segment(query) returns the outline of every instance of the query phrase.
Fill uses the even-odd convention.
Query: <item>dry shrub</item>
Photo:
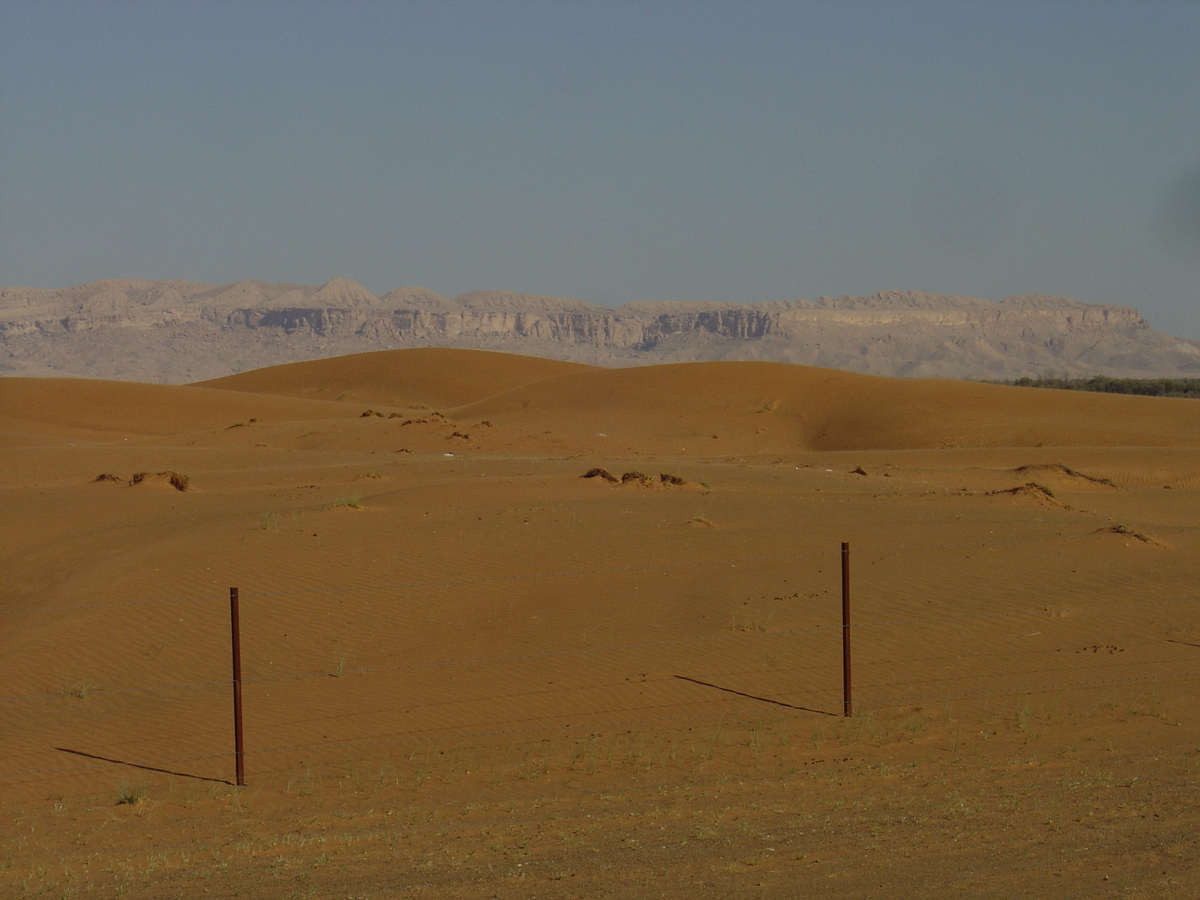
[[[1114,524],[1097,529],[1093,534],[1114,534],[1127,536],[1149,545],[1164,548],[1170,548],[1168,544],[1155,536],[1138,531],[1124,524]]]
[[[470,440],[470,435],[467,433],[463,433],[458,431],[454,431],[448,438],[452,439],[456,438],[464,440]]]
[[[169,470],[157,473],[140,472],[133,475],[129,482],[131,486],[139,485],[151,478],[156,478],[164,480],[178,491],[184,492],[189,490],[189,476],[172,470]]]
[[[989,491],[987,496],[1004,495],[1011,495],[1015,497],[1030,499],[1043,505],[1061,509],[1067,511],[1073,511],[1072,507],[1066,504],[1056,497],[1053,491],[1045,485],[1037,482],[1030,482],[1013,488]]]
[[[633,483],[641,486],[652,487],[656,485],[655,480],[645,473],[635,470],[623,474],[620,480],[622,484],[626,484]]]
[[[410,418],[406,419],[400,423],[401,426],[416,425],[448,425],[452,423],[447,418],[440,413],[434,411],[430,416],[422,418]]]
[[[123,479],[122,479],[117,476],[107,473],[102,473],[95,478],[94,482],[97,483],[105,482],[124,483]]]
[[[607,470],[600,467],[594,467],[586,472],[582,477],[589,478],[598,477],[609,483],[616,483],[620,481],[617,477]]]
[[[1080,479],[1097,484],[1119,489],[1113,481],[1107,478],[1092,476],[1072,469],[1060,463],[1053,464],[1037,464],[1020,466],[1011,471],[1016,473],[1053,472],[1073,478]]]
[[[684,479],[675,475],[667,473],[660,473],[660,482],[663,484],[678,486],[685,486],[688,482]]]
[[[1046,498],[1054,499],[1055,495],[1049,487],[1036,482],[1028,482],[1026,484],[1007,489],[999,489],[988,492],[991,495],[1009,494],[1012,495],[1040,495]]]
[[[376,417],[385,418],[385,413],[371,409],[367,409],[362,413],[360,414],[360,418],[371,417]]]

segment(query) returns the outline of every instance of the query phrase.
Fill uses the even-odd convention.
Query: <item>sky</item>
[[[244,279],[313,284],[344,276],[377,293],[418,284],[450,297],[479,288],[569,297],[613,307],[632,300],[770,301],[907,289],[988,298],[1035,292],[1137,307],[1159,331],[1200,338],[1200,2],[1040,2],[784,2],[673,0],[225,2],[0,1],[0,286],[61,287],[107,278],[185,279],[219,284]]]

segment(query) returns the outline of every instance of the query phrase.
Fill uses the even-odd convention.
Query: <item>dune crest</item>
[[[1030,389],[945,380],[887,378],[771,362],[709,362],[613,369],[483,351],[420,348],[370,353],[272,367],[179,387],[106,382],[26,379],[0,381],[0,416],[63,426],[163,434],[233,427],[244,432],[271,423],[337,418],[381,419],[399,426],[426,421],[433,414],[451,415],[438,421],[483,451],[505,436],[507,449],[552,438],[564,449],[590,453],[604,447],[683,456],[847,450],[1105,446],[1200,447],[1200,405],[1192,400]],[[1069,467],[1042,464],[1016,472],[1030,480],[1112,489],[1103,478],[1085,476]],[[391,431],[343,433],[341,441],[388,441]],[[482,431],[469,436],[471,423],[487,423]]]

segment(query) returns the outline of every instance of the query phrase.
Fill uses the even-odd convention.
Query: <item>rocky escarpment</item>
[[[111,280],[58,290],[11,288],[0,289],[0,372],[36,375],[65,374],[165,382],[197,380],[290,361],[371,350],[433,345],[497,350],[608,365],[628,365],[713,359],[765,359],[888,375],[996,379],[1029,375],[1200,376],[1200,343],[1157,333],[1133,308],[1095,305],[1044,295],[1010,297],[1002,301],[907,292],[754,304],[637,302],[613,309],[574,300],[483,290],[448,299],[423,288],[402,288],[379,297],[348,279],[337,278],[320,287],[251,281],[220,285],[174,281]]]

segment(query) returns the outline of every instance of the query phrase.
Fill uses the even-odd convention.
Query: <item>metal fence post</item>
[[[231,625],[234,719],[236,786],[245,786],[242,702],[242,684],[239,613],[239,592],[237,587],[231,587],[229,592]]]
[[[842,604],[842,644],[843,666],[843,716],[848,717],[852,716],[851,682],[851,652],[850,629],[850,557],[849,542],[841,542]]]

